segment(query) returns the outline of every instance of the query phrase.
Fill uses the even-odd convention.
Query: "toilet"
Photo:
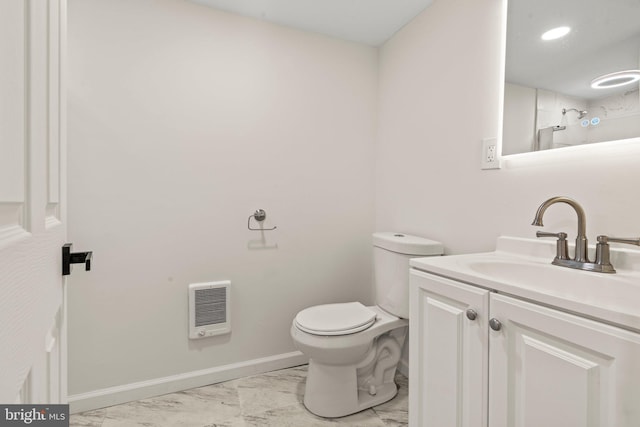
[[[380,232],[373,234],[373,250],[375,306],[366,306],[358,302],[352,302],[320,305],[307,308],[297,314],[291,327],[291,334],[296,347],[309,358],[309,363],[304,396],[304,404],[308,410],[319,416],[329,418],[346,416],[383,403],[395,397],[397,389],[394,379],[408,327],[409,305],[409,258],[443,255],[442,243],[423,238],[399,233]]]

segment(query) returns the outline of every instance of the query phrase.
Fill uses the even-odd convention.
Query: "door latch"
[[[84,252],[71,252],[72,243],[67,243],[62,246],[62,275],[65,276],[70,274],[71,270],[71,264],[85,264],[85,270],[90,272],[91,268],[92,251]]]

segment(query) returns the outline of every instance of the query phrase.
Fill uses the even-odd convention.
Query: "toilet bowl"
[[[408,321],[392,315],[376,306],[370,307],[361,306],[375,313],[374,322],[364,330],[343,335],[319,335],[303,330],[294,322],[291,328],[291,334],[297,348],[310,358],[305,390],[304,403],[308,410],[317,415],[325,417],[340,417],[360,411],[392,399],[397,394],[397,388],[393,380],[406,334]]]
[[[308,410],[319,416],[333,418],[352,414],[388,401],[398,393],[394,379],[408,327],[409,258],[419,256],[442,255],[442,246],[439,242],[397,233],[375,233],[373,237],[374,247],[374,280],[377,306],[366,306],[358,302],[328,304],[310,307],[299,312],[292,323],[291,335],[297,348],[310,358],[305,388],[304,404]]]

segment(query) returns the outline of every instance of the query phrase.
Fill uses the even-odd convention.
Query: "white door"
[[[1,0],[0,5],[0,403],[62,403],[66,400],[65,283],[61,273],[61,249],[66,236],[65,211],[65,102],[62,66],[64,59],[66,0]]]
[[[412,270],[411,275],[410,337],[409,426],[414,427],[442,427],[447,426],[470,427],[487,427],[487,392],[489,291],[444,278]]]
[[[632,332],[548,308],[504,296],[491,294],[491,316],[501,322],[501,328],[493,322],[492,326],[500,329],[490,331],[489,404],[490,427],[640,427],[640,334]]]

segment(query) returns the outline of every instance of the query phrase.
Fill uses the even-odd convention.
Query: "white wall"
[[[370,237],[374,222],[373,180],[377,70],[376,49],[288,29],[216,11],[184,0],[69,0],[69,235],[77,250],[94,250],[94,263],[90,274],[76,268],[71,278],[69,301],[69,387],[71,395],[294,351],[288,328],[297,311],[313,304],[357,300],[370,303],[371,254]],[[232,335],[194,341],[187,339],[187,285],[191,282],[232,279]],[[247,231],[247,218],[258,207],[268,212],[267,226],[277,225],[277,230],[263,233]]]
[[[640,198],[636,197],[640,173],[640,143],[612,146],[600,144],[513,156],[505,161],[502,170],[480,171],[480,139],[498,135],[498,112],[501,93],[500,70],[500,42],[502,23],[502,0],[436,0],[430,7],[382,48],[380,54],[379,134],[377,152],[376,197],[377,229],[392,229],[425,236],[442,241],[448,254],[493,250],[498,235],[534,237],[536,229],[530,225],[538,205],[551,196],[564,195],[574,198],[585,207],[587,215],[587,231],[593,243],[597,234],[632,236],[640,234]],[[576,232],[575,214],[566,204],[549,209],[545,216],[545,230],[567,231],[572,239]]]
[[[508,144],[502,144],[502,155],[524,153],[532,151],[535,143],[534,136],[537,134],[535,121],[536,117],[536,89],[510,83],[505,83],[504,94],[503,141],[508,141]]]
[[[369,233],[375,229],[403,231],[443,241],[447,254],[493,250],[497,235],[533,236],[536,230],[529,225],[538,205],[548,197],[561,194],[576,198],[587,209],[587,229],[592,242],[596,234],[637,235],[640,200],[633,196],[639,177],[640,144],[580,147],[509,157],[499,171],[480,171],[480,139],[498,135],[501,89],[500,42],[502,22],[502,0],[438,0],[379,50],[378,98],[376,102],[376,54],[375,50],[215,12],[186,2],[162,0],[70,0],[70,70],[69,179],[71,238],[77,248],[95,250],[94,271],[73,273],[70,298],[70,389],[74,394],[293,350],[287,329],[295,312],[304,306],[332,301],[369,298],[370,260]],[[234,330],[232,336],[190,343],[186,337],[186,285],[191,282],[226,278],[234,280]],[[259,207],[265,208],[279,230],[265,234],[267,245],[279,245],[275,250],[251,250],[247,247],[260,235],[245,230],[247,216]],[[575,215],[567,206],[552,207],[545,216],[546,229],[575,234]],[[377,147],[373,150],[376,108],[378,116]],[[375,225],[372,216],[375,175]]]

